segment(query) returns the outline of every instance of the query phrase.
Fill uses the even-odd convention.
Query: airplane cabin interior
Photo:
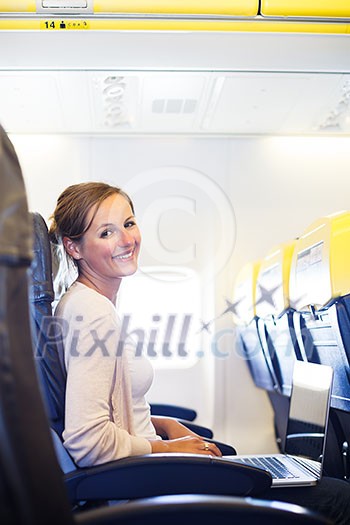
[[[0,0],[0,123],[15,148],[23,177],[29,213],[41,215],[47,227],[59,193],[71,184],[87,181],[102,181],[122,187],[132,198],[142,235],[139,271],[124,281],[117,299],[124,330],[136,335],[139,347],[152,361],[156,376],[148,396],[151,406],[179,406],[193,411],[193,424],[210,429],[217,441],[232,445],[239,454],[284,452],[294,364],[298,361],[331,366],[334,374],[324,466],[328,475],[349,481],[350,475],[350,63],[350,7],[346,1],[238,0],[117,1],[111,0]],[[57,259],[47,262],[55,280],[48,312],[75,275],[54,275]],[[71,495],[77,485],[70,481]]]

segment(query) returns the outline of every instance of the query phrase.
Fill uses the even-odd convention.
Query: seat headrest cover
[[[28,215],[28,208],[24,183],[19,162],[12,144],[2,127],[0,125],[0,238],[0,261],[9,264],[29,264],[32,258],[32,225]]]
[[[311,224],[297,241],[292,261],[290,280],[290,296],[291,306],[299,311],[310,305],[318,309],[324,306],[333,299],[350,293],[350,212],[346,211],[323,217]]]
[[[261,264],[257,279],[256,302],[256,316],[263,319],[269,316],[279,317],[290,305],[289,298],[289,280],[292,257],[296,240],[276,246],[266,255]]]
[[[52,281],[52,267],[51,248],[46,224],[42,216],[38,213],[32,213],[34,232],[34,257],[31,266],[31,277],[32,281],[30,289],[30,300],[34,302],[42,301],[46,301],[50,303],[54,300],[54,293]]]
[[[256,314],[255,305],[256,279],[259,271],[261,262],[259,261],[246,263],[239,272],[235,282],[233,294],[233,302],[231,306],[231,311],[233,312],[234,322],[238,325],[247,325],[252,321]]]

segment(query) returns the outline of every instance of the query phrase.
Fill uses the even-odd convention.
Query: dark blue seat
[[[33,253],[33,258],[30,269],[30,279],[29,296],[31,309],[32,333],[34,354],[40,379],[40,383],[47,406],[50,423],[53,430],[61,437],[64,427],[66,373],[63,358],[64,354],[62,337],[63,333],[57,325],[57,321],[52,315],[52,304],[54,300],[54,293],[52,277],[52,265],[51,250],[46,223],[39,213],[32,214],[34,236]]]
[[[299,347],[292,328],[294,311],[290,306],[289,297],[289,279],[291,262],[295,241],[281,244],[272,248],[262,260],[256,280],[256,314],[258,321],[259,336],[264,350],[264,354],[268,357],[274,388],[267,391],[268,396],[274,412],[274,422],[276,443],[279,449],[283,452],[285,443],[287,422],[294,364],[297,359],[302,359]]]
[[[166,496],[133,502],[131,506],[125,505],[112,509],[105,509],[104,514],[99,510],[99,514],[105,516],[104,525],[115,523],[122,525],[156,525],[166,523],[170,525],[201,523],[201,525],[242,525],[298,525],[332,525],[329,521],[319,517],[297,505],[259,500],[218,496],[186,495],[188,496]]]

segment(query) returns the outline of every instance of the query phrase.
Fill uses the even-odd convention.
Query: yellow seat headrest
[[[255,296],[257,275],[260,267],[260,261],[256,261],[247,263],[246,263],[239,272],[235,282],[233,294],[233,306],[232,310],[235,323],[239,325],[248,325],[255,316],[256,315],[255,308]]]
[[[287,243],[284,243],[274,247],[265,257],[262,261],[257,278],[256,289],[256,315],[261,318],[266,318],[270,316],[277,317],[283,313],[290,305],[289,296],[289,281],[292,258],[296,241],[294,240]]]
[[[309,226],[297,241],[292,260],[290,279],[290,302],[292,307],[301,311],[311,305],[317,309],[321,308],[334,298],[350,294],[350,212],[343,211],[320,218]]]

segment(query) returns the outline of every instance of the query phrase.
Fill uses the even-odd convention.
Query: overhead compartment
[[[259,4],[258,0],[157,0],[130,0],[126,2],[123,0],[94,0],[94,13],[108,12],[113,13],[124,13],[181,14],[223,15],[238,16],[254,16],[258,14]]]
[[[350,16],[350,4],[348,0],[332,0],[331,2],[328,0],[261,0],[260,14],[264,16],[277,17],[291,17],[342,18],[346,18]]]
[[[65,31],[74,30],[117,31],[171,31],[285,33],[349,34],[349,24],[350,8],[347,1],[337,0],[330,5],[324,0],[320,2],[283,0],[217,0],[131,0],[127,2],[123,0],[0,0],[0,30],[28,30]]]
[[[0,0],[0,13],[36,13],[59,14],[63,13],[80,14],[88,13],[103,14],[108,14],[192,15],[205,15],[254,17],[259,15],[281,17],[312,17],[345,18],[350,16],[350,6],[348,0],[317,0],[217,0],[94,0]]]
[[[243,16],[257,16],[259,8],[259,0],[144,0],[31,0],[0,0],[0,12],[25,13],[68,14],[100,13],[101,14],[115,13],[120,14],[155,14],[210,15]]]

